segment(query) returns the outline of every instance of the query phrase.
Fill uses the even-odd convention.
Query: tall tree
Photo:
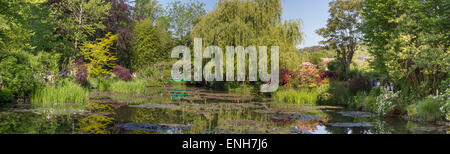
[[[162,20],[168,20],[168,28],[170,32],[172,32],[174,37],[178,40],[180,44],[185,44],[189,43],[190,37],[185,37],[188,33],[193,27],[200,17],[206,15],[205,4],[200,2],[196,0],[195,1],[191,0],[192,1],[186,2],[178,1],[170,2],[168,6],[166,14]]]
[[[138,22],[134,29],[134,33],[136,40],[134,43],[134,49],[132,53],[132,68],[134,71],[138,71],[144,68],[152,67],[156,63],[168,59],[168,53],[166,49],[166,45],[167,41],[164,30],[157,24],[153,24],[153,20],[149,17]]]
[[[128,67],[130,66],[130,55],[132,51],[133,47],[133,43],[134,37],[132,30],[135,22],[134,21],[132,15],[133,8],[128,0],[107,0],[105,1],[111,3],[111,8],[109,11],[109,16],[103,20],[103,24],[105,25],[105,29],[101,30],[97,30],[96,38],[100,38],[103,37],[110,32],[114,34],[117,34],[118,38],[115,42],[114,47],[111,51],[118,59],[117,63],[123,66]]]
[[[163,10],[162,6],[158,2],[157,0],[135,0],[134,3],[134,11],[133,16],[135,20],[141,20],[147,18],[151,18],[152,20],[156,20],[162,14]]]
[[[394,81],[406,96],[411,96],[422,97],[435,93],[438,88],[441,91],[445,91],[450,83],[449,74],[450,70],[450,55],[449,51],[450,41],[449,37],[450,35],[449,28],[450,2],[445,0],[406,0],[402,1],[394,0],[371,0],[364,3],[362,30],[369,49],[369,53],[374,56],[372,65],[376,71],[387,75],[394,80]]]
[[[51,2],[53,19],[57,24],[60,30],[60,33],[65,37],[69,38],[73,45],[73,51],[70,57],[72,60],[79,55],[79,45],[84,42],[89,40],[93,40],[96,30],[103,29],[106,27],[103,25],[102,21],[107,18],[109,11],[111,7],[111,3],[108,3],[103,0],[55,0]]]
[[[205,16],[200,18],[200,20],[194,27],[192,31],[192,37],[196,37],[203,38],[203,46],[215,45],[225,49],[226,46],[240,46],[247,47],[251,45],[256,46],[280,46],[280,67],[293,70],[301,63],[300,54],[297,49],[296,46],[302,41],[303,37],[301,30],[301,20],[291,20],[283,22],[281,20],[282,9],[280,0],[244,0],[220,0],[215,11],[209,13]]]
[[[361,9],[362,0],[335,0],[329,3],[330,9],[329,8],[330,17],[327,22],[327,27],[317,30],[316,33],[320,35],[327,40],[321,42],[331,47],[336,50],[336,56],[339,61],[344,65],[346,73],[350,72],[350,66],[354,54],[357,49],[358,45],[362,36],[360,31],[358,28],[361,22]]]

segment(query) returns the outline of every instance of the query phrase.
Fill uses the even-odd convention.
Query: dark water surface
[[[240,134],[244,133],[259,134],[357,134],[396,134],[427,133],[446,134],[450,133],[450,127],[448,122],[440,123],[420,123],[406,120],[396,117],[387,117],[383,118],[370,113],[355,111],[350,111],[341,107],[302,105],[273,102],[269,98],[259,97],[253,97],[249,95],[231,94],[194,88],[152,88],[148,95],[139,95],[112,93],[93,93],[85,110],[61,109],[52,109],[38,108],[31,105],[7,105],[0,108],[0,133],[29,133],[58,134],[87,133],[140,134]]]

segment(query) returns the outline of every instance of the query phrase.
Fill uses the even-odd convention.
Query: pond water
[[[57,111],[53,109],[37,108],[30,105],[7,105],[0,108],[0,133],[29,133],[58,134],[88,133],[121,134],[243,134],[247,133],[256,134],[399,134],[422,133],[445,134],[450,132],[450,126],[449,122],[433,123],[420,123],[406,120],[396,117],[382,118],[371,113],[352,111],[337,106],[320,106],[302,105],[273,102],[270,98],[220,92],[197,88],[150,88],[151,92],[146,95],[139,95],[115,93],[91,93],[91,98],[85,110],[77,111],[66,109],[58,109],[63,111]]]

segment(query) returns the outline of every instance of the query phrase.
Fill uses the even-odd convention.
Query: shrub
[[[399,91],[395,93],[390,92],[383,89],[381,95],[378,96],[376,100],[375,109],[376,113],[377,113],[380,115],[384,116],[393,112],[398,101],[400,97],[399,98],[400,91]]]
[[[440,107],[441,112],[446,119],[446,120],[450,120],[450,101],[447,100],[441,108]]]
[[[85,89],[76,83],[70,80],[66,79],[55,85],[48,85],[38,90],[33,96],[31,100],[31,103],[36,105],[50,107],[57,106],[74,105],[75,107],[79,107],[84,108],[84,106],[88,100],[89,91]]]
[[[12,92],[10,90],[6,89],[0,89],[0,103],[4,103],[11,102],[11,101],[13,98]]]
[[[329,88],[325,91],[319,95],[319,101],[321,105],[341,105],[345,106],[349,105],[350,101],[352,101],[353,94],[352,93],[347,87],[348,84],[345,82],[333,82],[329,84]]]
[[[320,72],[316,69],[316,66],[308,62],[307,62],[300,64],[299,68],[292,72],[292,80],[290,80],[289,85],[290,87],[297,88],[313,88],[318,86],[317,79],[317,78],[321,77],[319,75]]]
[[[367,96],[366,92],[359,92],[355,95],[353,100],[349,101],[349,103],[350,101],[349,106],[352,108],[359,109],[357,110],[363,109],[363,108],[365,104],[364,102]]]
[[[144,79],[148,81],[147,85],[150,86],[163,86],[168,84],[171,80],[172,79],[171,74],[171,68],[173,63],[169,61],[167,62],[161,62],[150,67],[144,68],[137,72],[137,78],[142,79]]]
[[[310,57],[311,59],[310,60],[313,64],[318,65],[322,60],[322,58],[326,58],[326,55],[324,53],[320,52],[316,52],[312,53],[311,57]]]
[[[434,121],[440,119],[442,115],[441,110],[441,104],[442,106],[445,102],[446,101],[442,98],[438,97],[428,96],[423,100],[418,103],[416,107],[417,115],[420,119],[427,121]]]
[[[291,76],[289,70],[287,69],[281,69],[280,72],[280,85],[285,86],[287,86],[289,82],[290,76]]]
[[[114,75],[118,78],[125,81],[131,81],[132,79],[132,77],[129,69],[126,68],[119,65],[115,65],[117,66],[114,66],[113,71]]]
[[[76,72],[75,76],[76,82],[80,84],[81,85],[86,87],[88,83],[87,77],[88,77],[87,69],[86,64],[81,57],[80,59],[79,59],[75,62]]]
[[[80,47],[81,53],[84,57],[84,59],[88,61],[90,63],[86,64],[87,68],[88,76],[91,77],[99,77],[110,73],[110,68],[114,66],[113,61],[117,60],[118,59],[109,52],[109,48],[114,44],[114,40],[118,39],[117,33],[116,35],[112,35],[111,33],[107,33],[104,38],[97,38],[95,43],[85,43]]]
[[[345,73],[345,69],[344,65],[343,65],[337,60],[336,60],[329,62],[327,65],[327,66],[330,72],[332,72],[336,74],[337,74],[338,78],[342,80],[343,80],[345,76],[344,77]]]
[[[367,78],[363,77],[359,77],[352,79],[349,83],[349,87],[350,91],[351,91],[355,94],[356,94],[361,91],[368,91],[370,88],[370,86]]]
[[[23,51],[0,51],[0,80],[3,80],[3,85],[9,89],[16,97],[23,97],[31,93],[35,88],[39,86],[39,79],[35,78],[33,68],[30,62],[32,55],[29,54]]]

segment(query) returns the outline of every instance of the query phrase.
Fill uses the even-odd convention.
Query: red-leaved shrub
[[[126,81],[130,81],[132,80],[132,76],[129,69],[126,68],[119,65],[117,65],[113,68],[113,72],[116,77],[122,80]]]
[[[290,74],[288,69],[281,69],[280,72],[280,85],[285,86],[287,86],[290,78]]]
[[[82,58],[78,59],[75,63],[76,69],[75,78],[77,82],[78,83],[83,86],[86,86],[88,82],[87,79],[88,76],[86,63],[84,62]]]

